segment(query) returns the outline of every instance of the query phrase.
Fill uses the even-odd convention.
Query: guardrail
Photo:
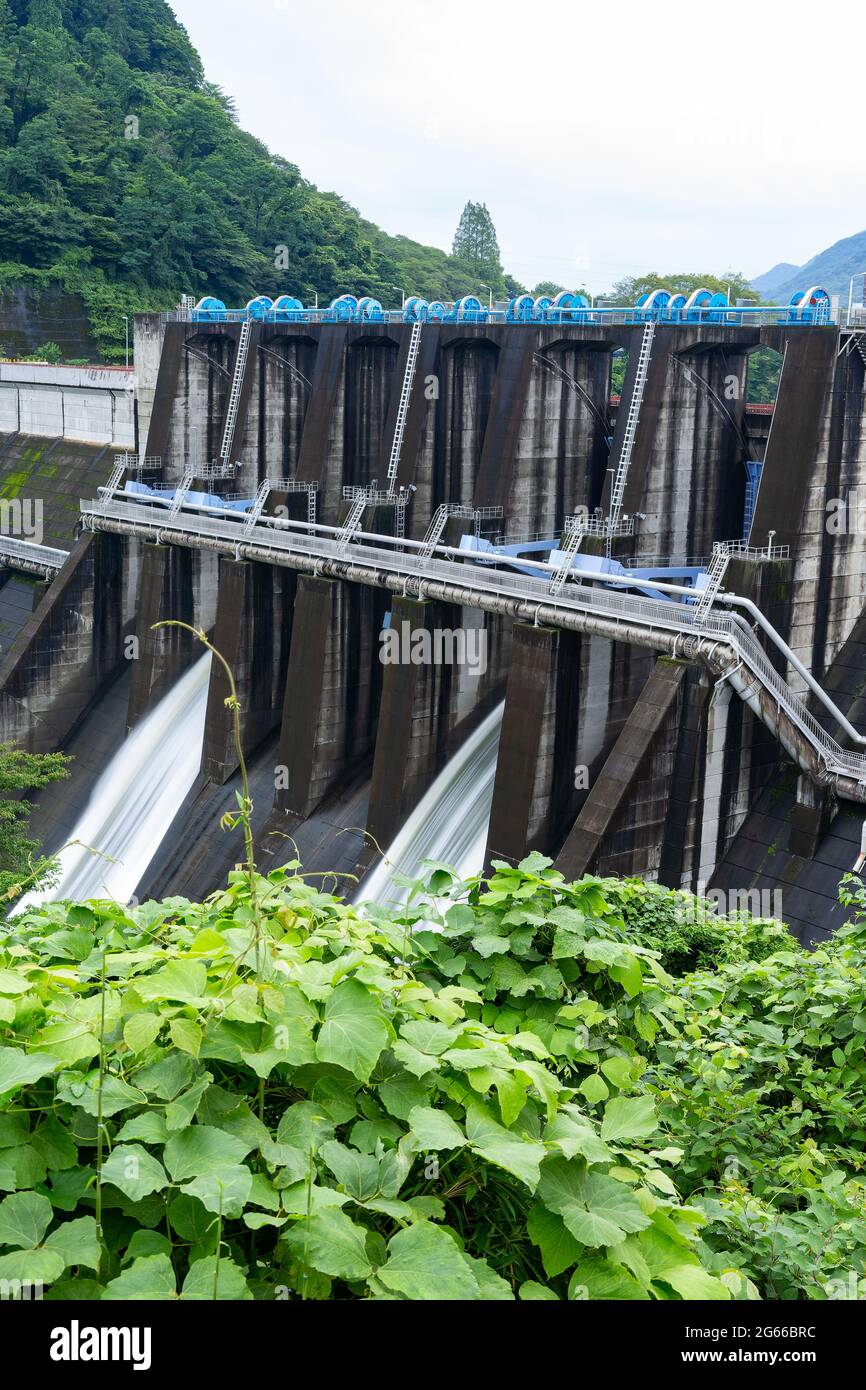
[[[789,305],[730,306],[726,308],[694,308],[687,310],[652,310],[646,313],[636,307],[601,305],[585,309],[549,308],[530,318],[511,318],[506,309],[488,308],[467,312],[460,318],[450,313],[428,321],[433,324],[468,325],[498,324],[521,325],[538,328],[547,324],[570,325],[640,325],[652,322],[660,326],[700,326],[704,325],[759,326],[769,322],[795,326],[833,326],[844,317],[846,311],[820,310],[795,310]],[[298,324],[352,324],[363,327],[417,322],[406,318],[403,310],[383,310],[375,316],[367,318],[342,318],[329,307],[282,311],[268,315],[251,314],[247,309],[214,311],[168,311],[160,315],[161,321],[209,324],[262,322],[272,326]]]
[[[745,667],[809,745],[828,778],[856,784],[859,799],[866,800],[866,754],[848,751],[832,738],[777,671],[743,619],[715,609],[699,615],[694,601],[674,602],[627,593],[619,586],[630,581],[614,576],[600,576],[605,587],[571,579],[558,594],[551,594],[548,577],[533,579],[526,575],[474,564],[471,558],[440,559],[413,554],[410,541],[403,552],[385,547],[378,536],[368,545],[358,532],[350,543],[318,534],[334,528],[309,527],[275,518],[263,518],[245,535],[242,516],[236,520],[214,514],[164,513],[161,508],[114,499],[101,502],[81,501],[82,523],[92,529],[114,529],[128,534],[160,539],[174,538],[185,544],[207,543],[275,562],[291,564],[291,557],[354,564],[419,583],[438,580],[484,596],[500,595],[546,609],[603,616],[616,625],[644,628],[649,633],[669,633],[726,648],[734,664],[728,676]],[[756,712],[770,724],[769,710],[762,705]],[[775,640],[783,655],[793,656],[779,638]],[[539,565],[540,572],[553,573],[556,567]],[[756,558],[767,558],[759,549]]]
[[[67,560],[69,552],[11,536],[0,536],[0,566],[25,572],[48,576],[56,574]]]

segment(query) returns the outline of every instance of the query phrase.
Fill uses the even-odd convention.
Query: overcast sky
[[[504,266],[531,287],[543,277],[600,291],[623,275],[650,270],[762,273],[779,260],[801,263],[836,240],[866,228],[863,77],[866,60],[866,7],[841,0],[806,6],[758,0],[730,0],[711,7],[699,0],[579,4],[579,0],[309,0],[170,0],[203,59],[207,76],[235,98],[241,123],[323,189],[335,189],[385,230],[448,249],[465,200],[486,201],[498,232]]]

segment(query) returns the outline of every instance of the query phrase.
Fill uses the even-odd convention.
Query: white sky
[[[240,122],[323,190],[334,189],[384,229],[448,249],[465,200],[486,201],[497,229],[504,267],[531,287],[543,277],[600,291],[623,275],[650,270],[761,273],[780,260],[802,263],[835,241],[866,228],[863,76],[866,65],[866,6],[841,0],[805,5],[799,0],[732,0],[710,7],[702,0],[620,0],[588,6],[571,0],[257,0],[169,0],[203,59],[207,75],[236,99]]]

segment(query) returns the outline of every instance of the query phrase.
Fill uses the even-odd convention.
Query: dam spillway
[[[433,783],[504,699],[502,734],[493,777],[487,855],[515,860],[534,847],[554,856],[567,872],[635,873],[693,889],[719,877],[748,889],[785,878],[790,918],[806,940],[836,921],[827,845],[856,841],[861,818],[857,748],[802,675],[804,669],[856,731],[863,669],[862,533],[827,529],[827,502],[856,493],[865,468],[862,335],[829,323],[723,312],[691,322],[677,309],[654,321],[642,315],[531,320],[283,319],[143,315],[135,321],[139,446],[81,506],[87,528],[4,656],[0,679],[2,737],[34,749],[63,748],[107,686],[129,671],[128,730],[138,728],[198,657],[186,631],[152,627],[169,616],[207,630],[236,674],[246,753],[259,771],[258,844],[272,858],[277,840],[331,820],[333,836],[355,835],[354,870],[362,880],[416,812]],[[202,828],[238,774],[224,681],[213,667],[194,784],[176,812],[171,839],[200,858]],[[755,604],[780,641],[766,638],[745,682],[725,653],[725,590]],[[458,635],[485,660],[383,661],[387,631]],[[784,360],[770,431],[746,410],[749,356],[762,347]],[[787,814],[765,845],[758,806],[774,789]],[[611,360],[629,354],[621,401],[611,404]],[[237,854],[211,845],[213,888]],[[657,620],[645,625],[646,606],[656,594]],[[831,744],[849,775],[834,775]],[[187,874],[177,849],[177,883]],[[219,842],[215,814],[206,835]]]

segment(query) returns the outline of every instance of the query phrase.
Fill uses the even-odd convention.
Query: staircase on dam
[[[246,370],[252,324],[248,318],[241,325],[232,380],[227,404],[224,429],[218,458],[222,464],[227,465],[232,461],[232,452],[243,383]]]

